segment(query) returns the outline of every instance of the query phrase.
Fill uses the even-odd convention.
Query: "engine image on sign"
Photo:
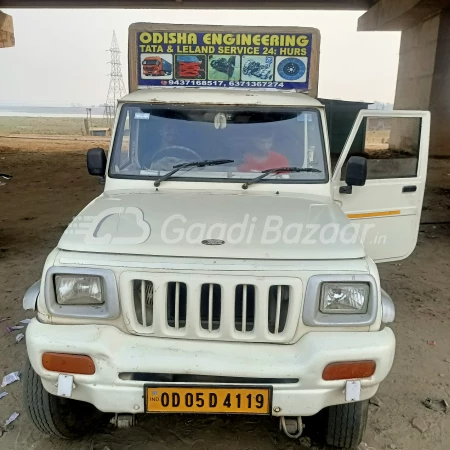
[[[243,59],[242,80],[248,81],[257,80],[268,80],[273,81],[273,57],[245,57],[244,55]]]
[[[317,96],[320,35],[318,30],[311,28],[289,27],[250,27],[202,26],[136,23],[129,27],[129,69],[130,92],[151,87],[204,87],[258,89],[274,89],[295,90],[307,93],[312,96]]]
[[[210,55],[209,59],[208,74],[208,78],[211,80],[230,80],[239,81],[240,77],[240,58],[233,56],[227,57],[216,56]]]

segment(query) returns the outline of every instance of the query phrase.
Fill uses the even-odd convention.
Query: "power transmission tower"
[[[121,52],[120,51],[116,37],[115,31],[114,30],[110,49],[108,50],[111,55],[110,66],[111,64],[110,81],[107,97],[105,105],[104,116],[108,127],[112,129],[114,122],[117,100],[124,96],[126,92],[123,80],[120,57]]]

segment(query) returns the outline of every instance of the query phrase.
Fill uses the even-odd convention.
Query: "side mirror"
[[[367,178],[367,162],[366,158],[359,156],[351,156],[348,161],[347,166],[345,180],[347,186],[340,186],[339,192],[343,194],[352,194],[352,186],[364,186],[366,182]]]
[[[87,155],[87,165],[88,171],[90,175],[104,177],[106,170],[106,163],[107,161],[105,151],[101,148],[93,148],[88,150]]]

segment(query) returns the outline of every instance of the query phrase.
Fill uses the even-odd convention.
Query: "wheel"
[[[89,434],[102,423],[102,419],[106,420],[106,416],[96,409],[93,405],[76,400],[59,397],[48,393],[44,388],[39,376],[36,374],[29,361],[27,361],[23,376],[23,395],[25,408],[32,422],[38,430],[45,434],[55,436],[64,439],[75,439]]]
[[[325,413],[325,437],[326,443],[334,448],[341,449],[356,449],[361,442],[365,431],[368,417],[368,412],[369,400],[364,401],[333,406],[326,408]]]

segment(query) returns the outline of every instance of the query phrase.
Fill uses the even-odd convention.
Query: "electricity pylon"
[[[124,96],[126,92],[123,80],[120,57],[121,52],[120,51],[116,37],[115,31],[114,30],[110,49],[108,50],[111,55],[110,66],[111,64],[110,80],[107,98],[105,104],[104,117],[108,127],[112,128],[114,124],[115,113],[117,105],[117,100]]]

